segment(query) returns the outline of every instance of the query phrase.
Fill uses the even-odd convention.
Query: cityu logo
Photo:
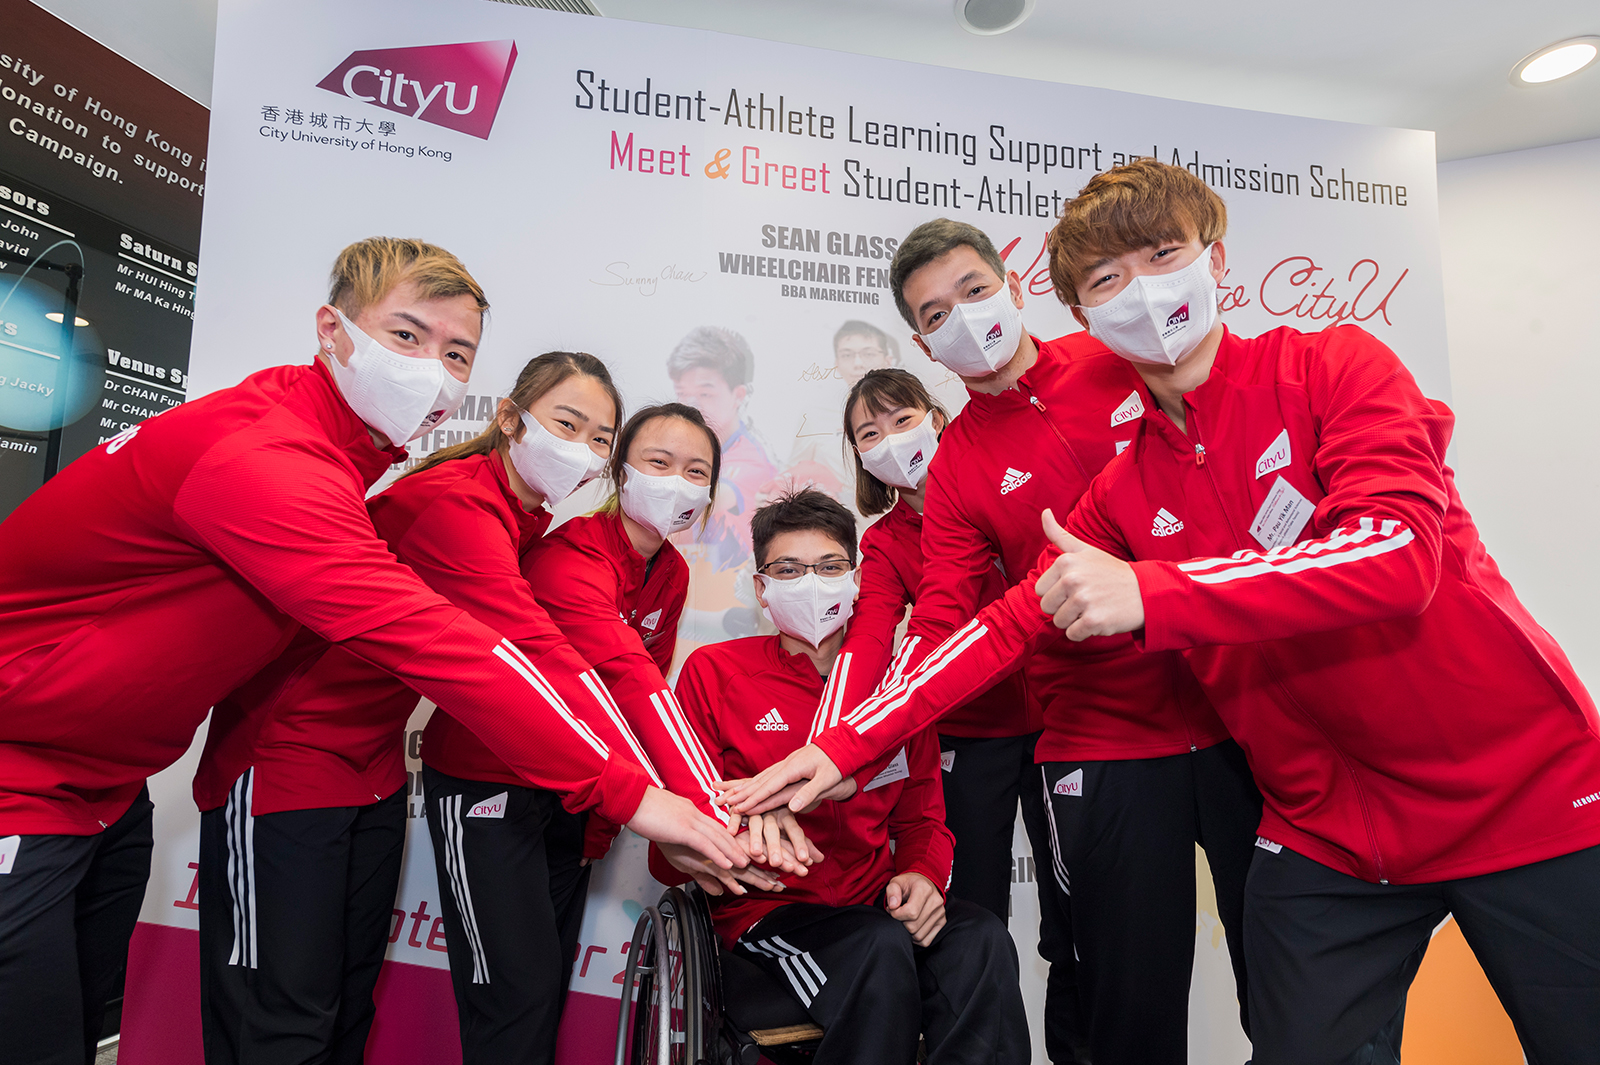
[[[842,603],[836,603],[823,612],[820,620],[825,621],[835,617],[839,614]]]
[[[1291,457],[1290,439],[1285,428],[1272,442],[1257,461],[1255,476],[1258,479],[1267,473],[1289,464]]]
[[[1185,323],[1189,321],[1189,305],[1186,303],[1179,308],[1167,319],[1166,326],[1170,327],[1177,324]]]
[[[475,804],[467,815],[468,817],[481,818],[503,819],[507,808],[508,798],[508,792],[501,792]]]
[[[923,452],[920,450],[912,456],[907,465],[907,473],[913,472],[923,463]]]
[[[674,527],[684,525],[690,522],[694,516],[695,510],[692,508],[678,515],[673,521]]]
[[[1141,417],[1146,412],[1137,388],[1123,402],[1111,415],[1110,425],[1114,427],[1118,425]]]
[[[488,139],[517,54],[514,40],[355,51],[318,83],[317,87],[483,139]]]
[[[996,323],[988,332],[985,337],[984,346],[986,350],[996,342],[1000,340],[1003,334],[1001,323]]]
[[[1058,795],[1073,797],[1083,797],[1083,772],[1081,768],[1075,770],[1058,780],[1053,789],[1054,793]]]

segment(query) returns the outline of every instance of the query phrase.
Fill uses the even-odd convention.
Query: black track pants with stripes
[[[1012,829],[1019,806],[1035,858],[1039,907],[1038,952],[1049,964],[1045,1005],[1044,1028],[1047,1056],[1054,1065],[1072,1065],[1089,1060],[1080,1011],[1068,900],[1050,873],[1051,857],[1046,806],[1033,753],[1041,733],[1014,737],[974,738],[940,735],[945,821],[957,840],[949,895],[979,904],[1008,922],[1015,867]]]
[[[1197,752],[1150,759],[1045,763],[1040,784],[1049,794],[1054,845],[1052,873],[1070,894],[1079,991],[1087,1023],[1090,1058],[1097,1065],[1183,1065],[1187,1060],[1188,1005],[1196,934],[1195,844],[1205,849],[1237,985],[1241,1021],[1248,1035],[1246,957],[1243,942],[1243,891],[1260,822],[1261,800],[1238,744],[1230,740]]]
[[[902,924],[876,905],[834,907],[805,903],[786,904],[764,918],[740,939],[737,949],[790,988],[825,1033],[815,1057],[816,1065],[914,1065],[919,1035],[926,1037],[928,1065],[1025,1065],[1031,1061],[1028,1025],[1018,982],[1018,962],[1014,944],[1004,925],[991,912],[970,902],[953,899],[947,903],[947,923],[929,947],[918,947]]]
[[[458,1008],[464,1065],[540,1065],[554,1061],[556,1037],[586,892],[589,868],[580,866],[582,822],[563,811],[556,794],[538,789],[458,779],[424,766],[424,794],[439,883],[453,987]]]
[[[1514,1023],[1529,1065],[1589,1065],[1600,1060],[1600,847],[1476,877],[1416,885],[1375,884],[1352,877],[1264,840],[1248,873],[1244,940],[1251,972],[1251,1011],[1256,1065],[1398,1065],[1406,996],[1435,929],[1449,914],[1456,922]]]
[[[82,1065],[93,1060],[108,998],[115,993],[126,967],[128,946],[143,900],[152,854],[152,804],[143,790],[126,813],[97,836],[29,835],[0,839],[0,922],[0,1061],[10,1065]]]
[[[202,814],[200,851],[201,1017],[207,1065],[360,1065],[375,1013],[373,994],[385,954],[402,864],[407,813],[405,788],[367,806],[319,808],[249,816],[251,770],[237,781],[226,805]]]

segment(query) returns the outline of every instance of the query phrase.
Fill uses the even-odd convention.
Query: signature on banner
[[[705,278],[707,272],[684,269],[675,264],[669,264],[654,272],[633,272],[630,264],[624,261],[613,261],[605,267],[605,279],[590,279],[590,283],[605,287],[632,288],[644,297],[654,296],[662,283],[697,283]]]

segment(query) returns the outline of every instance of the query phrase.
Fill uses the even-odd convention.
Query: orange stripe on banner
[[[1408,996],[1401,1056],[1406,1065],[1520,1065],[1524,1059],[1514,1028],[1454,920],[1450,921],[1434,936]]]

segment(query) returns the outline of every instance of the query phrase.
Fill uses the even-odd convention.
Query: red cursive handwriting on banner
[[[1312,321],[1325,321],[1337,325],[1346,321],[1365,322],[1380,314],[1385,324],[1393,325],[1389,315],[1389,304],[1396,291],[1409,273],[1409,268],[1403,270],[1380,300],[1377,296],[1381,267],[1374,259],[1364,258],[1351,267],[1343,284],[1360,286],[1351,297],[1343,286],[1336,292],[1337,275],[1330,274],[1323,280],[1314,275],[1326,271],[1307,256],[1293,256],[1282,260],[1271,268],[1261,282],[1259,297],[1262,308],[1273,316],[1289,316]]]

